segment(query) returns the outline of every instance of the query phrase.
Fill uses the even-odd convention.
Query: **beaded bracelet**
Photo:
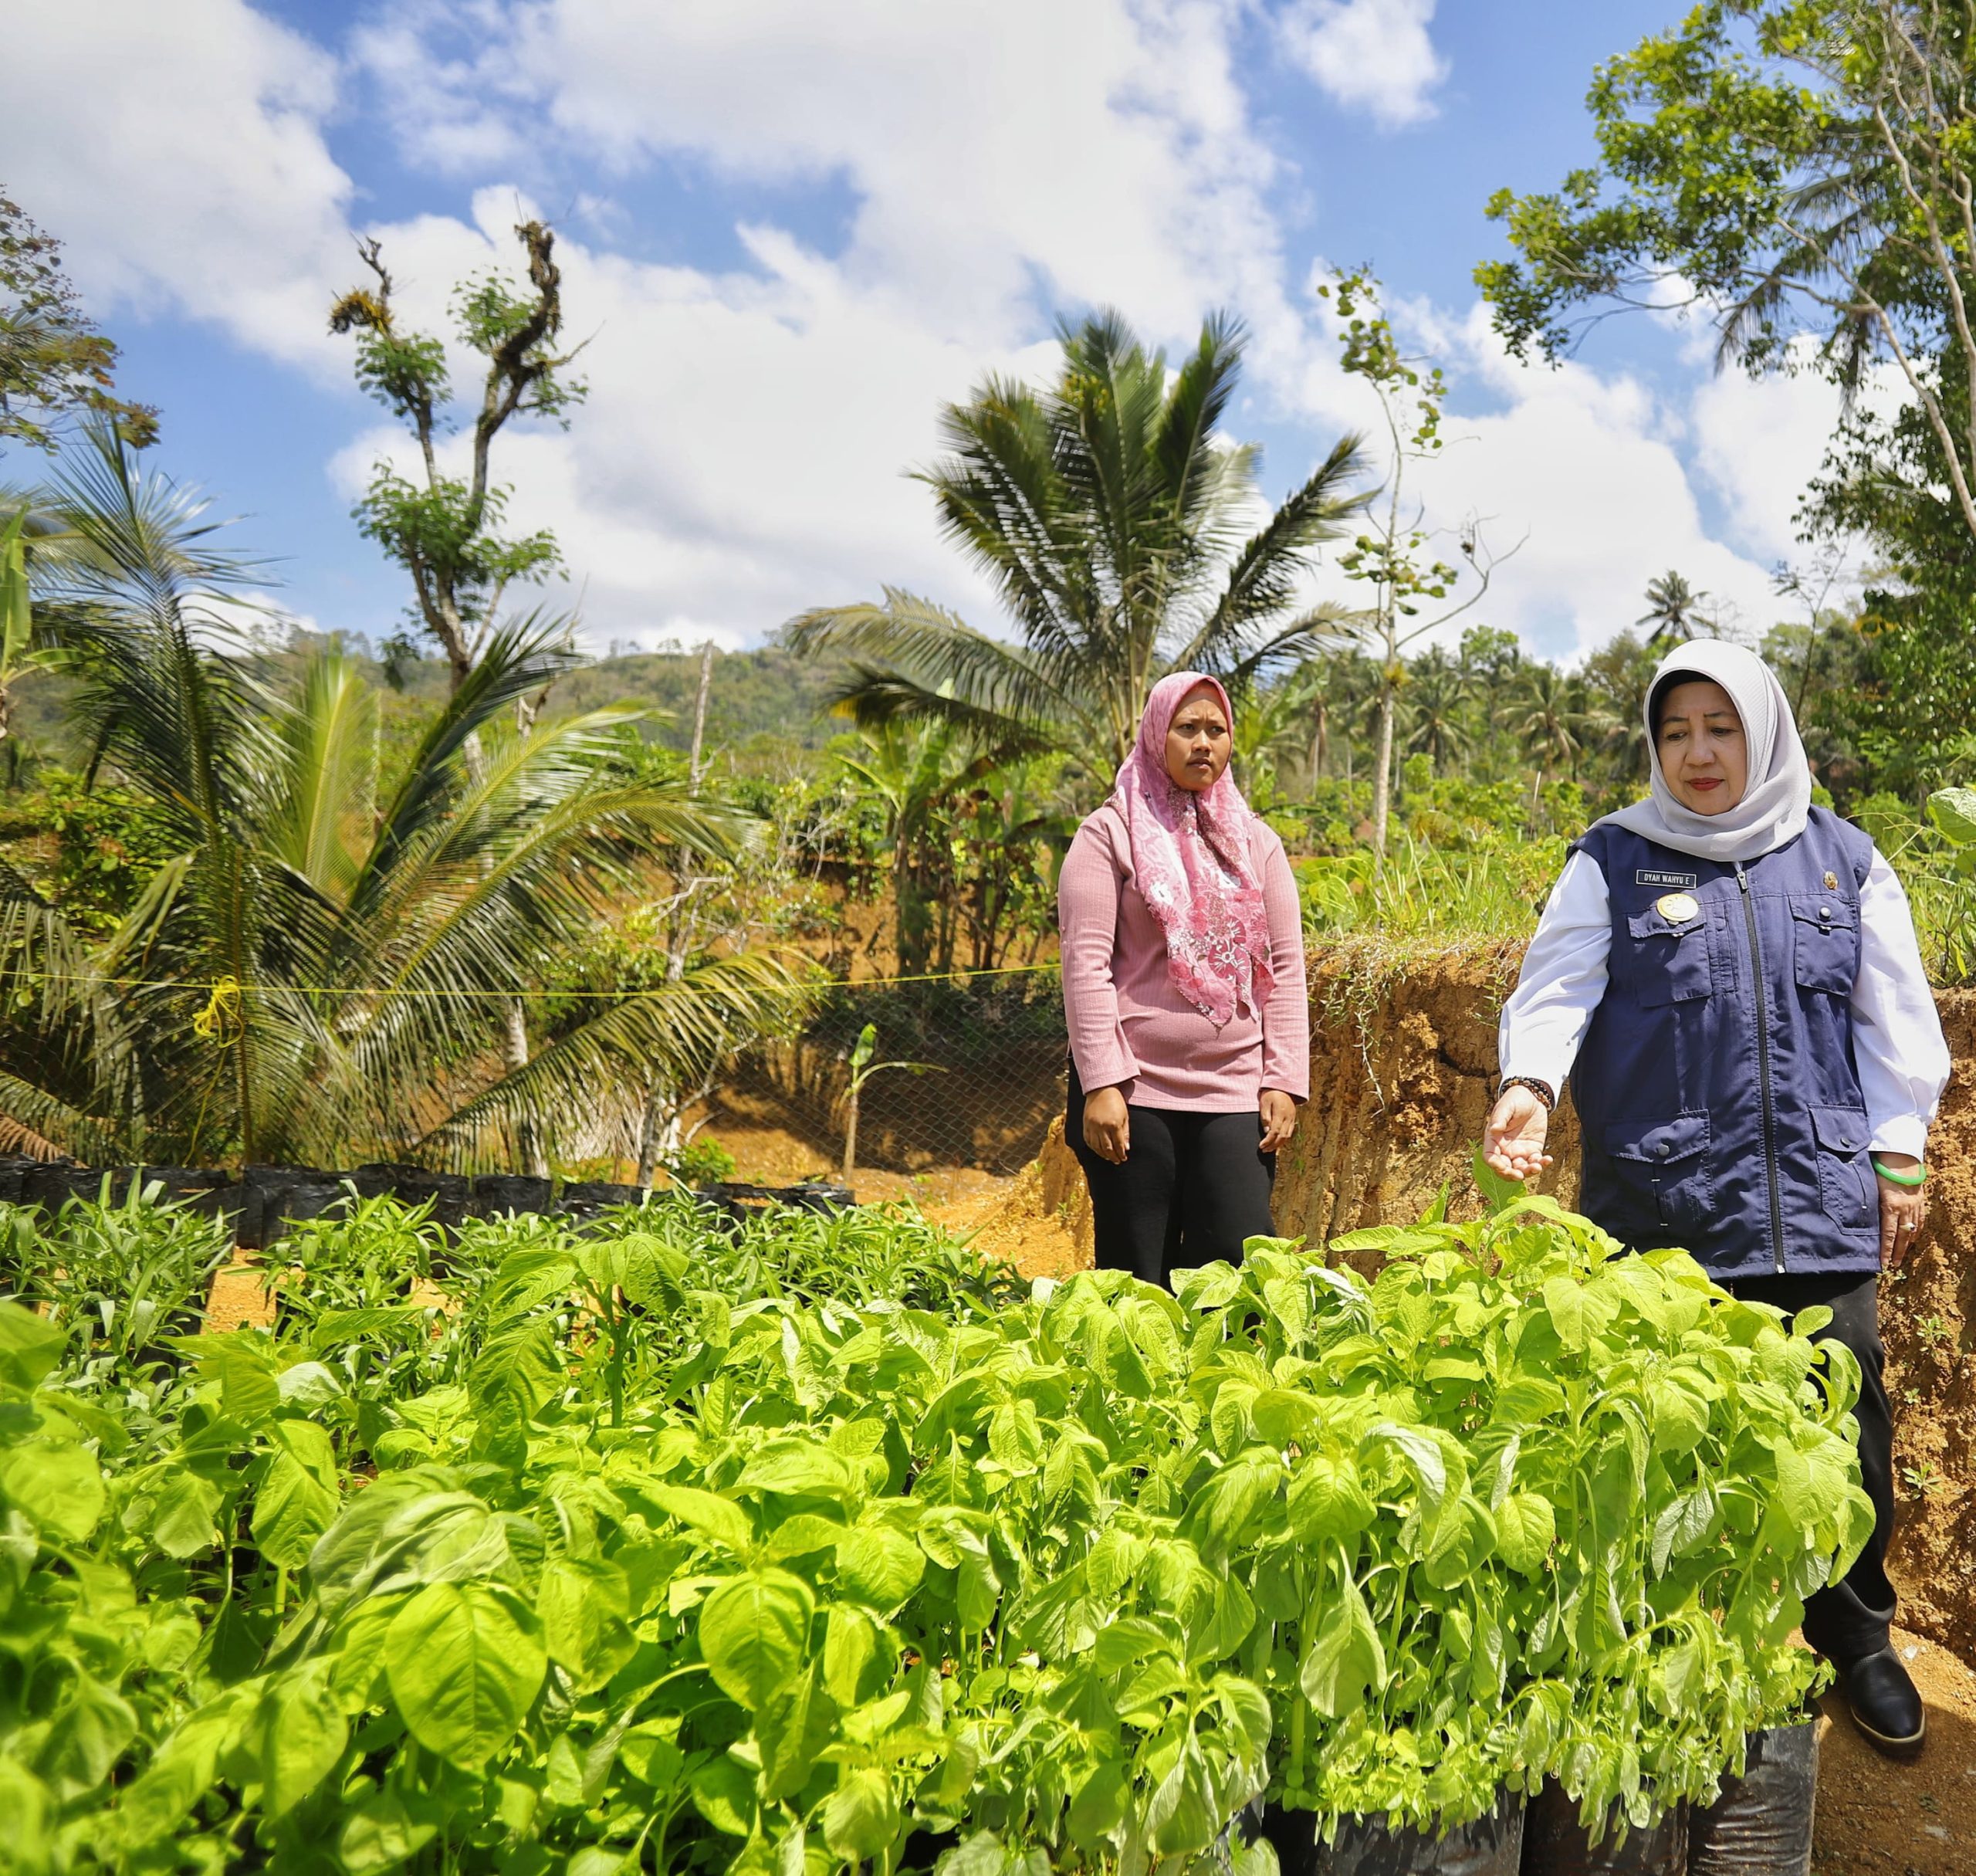
[[[1896,1185],[1909,1188],[1918,1188],[1924,1184],[1927,1176],[1925,1167],[1918,1168],[1910,1173],[1889,1169],[1876,1157],[1869,1162],[1876,1174]]]
[[[1521,1075],[1505,1077],[1500,1085],[1499,1095],[1512,1087],[1523,1087],[1534,1094],[1548,1114],[1555,1109],[1557,1095],[1548,1083],[1536,1078]]]

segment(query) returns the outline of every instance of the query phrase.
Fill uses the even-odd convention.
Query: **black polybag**
[[[1689,1832],[1687,1807],[1675,1804],[1650,1827],[1619,1830],[1618,1818],[1609,1819],[1595,1843],[1590,1830],[1580,1820],[1580,1807],[1555,1779],[1548,1779],[1530,1804],[1524,1830],[1522,1876],[1681,1876],[1688,1865]]]
[[[1817,1721],[1748,1735],[1745,1771],[1741,1778],[1725,1777],[1717,1802],[1693,1812],[1690,1824],[1689,1876],[1809,1876],[1818,1769]]]
[[[1521,1796],[1504,1790],[1490,1811],[1437,1837],[1410,1825],[1392,1826],[1383,1816],[1343,1818],[1330,1845],[1318,1841],[1313,1815],[1270,1807],[1264,1813],[1262,1832],[1275,1849],[1282,1876],[1517,1876],[1521,1861],[1524,1803]]]

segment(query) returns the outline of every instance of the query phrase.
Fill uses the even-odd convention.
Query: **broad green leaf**
[[[0,1301],[0,1383],[24,1389],[32,1389],[53,1369],[68,1341],[65,1331],[12,1301]]]
[[[1535,1576],[1541,1571],[1555,1536],[1555,1511],[1548,1500],[1527,1491],[1509,1493],[1494,1514],[1497,1552],[1511,1567],[1524,1576]]]
[[[95,1529],[106,1505],[106,1492],[100,1468],[94,1455],[82,1447],[34,1438],[0,1452],[0,1498],[17,1506],[41,1529],[58,1540],[80,1543]]]
[[[775,1690],[756,1716],[754,1733],[762,1756],[762,1793],[770,1800],[790,1796],[807,1783],[821,1754],[834,1740],[837,1707],[819,1683],[818,1664],[814,1661]]]
[[[1505,1179],[1487,1164],[1479,1144],[1474,1150],[1471,1163],[1474,1179],[1491,1214],[1501,1214],[1526,1196],[1526,1187],[1523,1183]]]
[[[1123,1769],[1115,1759],[1102,1759],[1080,1783],[1071,1804],[1067,1823],[1074,1843],[1090,1851],[1108,1847],[1105,1841],[1125,1817],[1130,1797],[1130,1786]]]
[[[1706,1540],[1714,1526],[1717,1509],[1714,1494],[1707,1483],[1675,1496],[1660,1508],[1656,1517],[1650,1538],[1651,1565],[1656,1576],[1665,1573],[1670,1558],[1688,1555]]]
[[[270,1679],[244,1721],[239,1736],[226,1759],[226,1769],[236,1783],[260,1784],[262,1804],[270,1817],[279,1817],[306,1798],[334,1768],[344,1752],[349,1735],[345,1717],[330,1688],[330,1662],[319,1659]]]
[[[792,1438],[773,1441],[749,1459],[739,1481],[739,1488],[784,1495],[823,1496],[841,1498],[857,1495],[860,1490],[841,1458],[820,1444]]]
[[[845,1596],[887,1613],[902,1604],[916,1587],[924,1573],[925,1557],[916,1541],[904,1532],[878,1524],[864,1523],[839,1540],[836,1551],[838,1588]]]
[[[211,1334],[183,1339],[179,1346],[197,1356],[201,1377],[220,1382],[222,1409],[228,1417],[252,1425],[278,1412],[282,1402],[272,1345],[258,1332],[245,1330],[228,1334]]]
[[[1336,1719],[1353,1709],[1369,1691],[1382,1685],[1386,1673],[1384,1647],[1356,1583],[1348,1576],[1325,1604],[1299,1670],[1299,1685],[1312,1707],[1323,1717]]]
[[[546,1672],[546,1658],[533,1622],[509,1595],[481,1584],[439,1583],[421,1589],[396,1616],[386,1638],[387,1681],[400,1714],[413,1737],[441,1757],[471,1770],[479,1766],[518,1731]]]
[[[1152,1842],[1162,1854],[1174,1854],[1205,1848],[1217,1834],[1221,1820],[1215,1815],[1213,1783],[1198,1735],[1189,1730],[1173,1765],[1155,1787],[1148,1804],[1146,1821]]]
[[[1976,841],[1976,791],[1964,787],[1951,787],[1932,792],[1927,801],[1929,814],[1937,828],[1958,846]]]
[[[753,1529],[745,1511],[733,1502],[696,1488],[654,1485],[645,1486],[644,1492],[669,1515],[692,1528],[699,1530],[739,1556],[746,1555],[754,1542]]]
[[[1592,1318],[1583,1283],[1572,1278],[1560,1275],[1545,1280],[1542,1290],[1546,1310],[1562,1347],[1567,1353],[1582,1353],[1586,1350],[1592,1329]]]
[[[834,1550],[846,1535],[848,1526],[839,1518],[803,1512],[783,1519],[772,1528],[760,1549],[761,1559],[772,1563],[826,1549]]]
[[[689,1786],[695,1807],[705,1820],[726,1835],[746,1837],[753,1831],[757,1808],[754,1778],[744,1767],[724,1755],[697,1767],[689,1774]]]
[[[590,1692],[604,1685],[629,1659],[638,1645],[628,1625],[631,1592],[622,1567],[605,1557],[574,1558],[563,1555],[550,1559],[543,1566],[536,1605],[542,1621],[543,1640],[549,1657],[568,1671],[580,1692]]]
[[[1493,1422],[1520,1427],[1529,1427],[1562,1412],[1567,1401],[1563,1390],[1554,1382],[1538,1376],[1520,1373],[1514,1374],[1497,1390],[1490,1415]]]
[[[1652,1436],[1653,1451],[1663,1454],[1680,1454],[1691,1451],[1707,1433],[1709,1418],[1708,1404],[1676,1375],[1664,1373],[1652,1377],[1646,1389],[1653,1415]]]
[[[618,1757],[634,1777],[663,1794],[677,1787],[685,1769],[685,1756],[675,1742],[679,1722],[675,1717],[645,1723],[629,1729],[619,1743]]]
[[[211,1547],[218,1539],[215,1522],[223,1498],[219,1488],[205,1478],[183,1468],[175,1468],[141,1504],[148,1520],[147,1532],[151,1542],[167,1556],[181,1559],[193,1556]]]
[[[103,1786],[120,1757],[137,1735],[137,1714],[116,1690],[84,1672],[76,1676],[52,1716],[33,1762],[33,1770],[59,1798],[73,1800]]]
[[[901,1826],[899,1800],[888,1776],[881,1770],[868,1769],[848,1770],[825,1803],[823,1813],[824,1835],[829,1848],[840,1857],[852,1860],[874,1858],[888,1848]]]
[[[173,1839],[182,1820],[215,1783],[220,1756],[230,1748],[259,1692],[251,1684],[229,1689],[189,1715],[165,1739],[144,1771],[120,1796],[109,1832],[114,1844],[130,1851]]]
[[[280,1420],[269,1427],[273,1448],[256,1495],[252,1529],[256,1543],[269,1560],[293,1570],[306,1563],[317,1539],[327,1529],[339,1509],[338,1479],[333,1448],[327,1431],[313,1421]]]
[[[701,1651],[716,1681],[730,1697],[751,1712],[759,1710],[773,1691],[799,1668],[805,1651],[815,1600],[807,1585],[786,1571],[767,1567],[728,1580],[713,1592],[701,1607],[697,1630]]]
[[[824,1684],[835,1702],[846,1708],[855,1708],[874,1695],[886,1676],[881,1633],[877,1623],[864,1610],[848,1604],[832,1605],[827,1614],[824,1659]]]
[[[430,1797],[410,1800],[394,1790],[377,1793],[360,1802],[347,1817],[337,1840],[338,1857],[348,1876],[377,1876],[407,1861],[419,1853],[437,1833],[442,1807]]]
[[[1326,1539],[1348,1538],[1372,1524],[1375,1511],[1351,1459],[1317,1453],[1298,1462],[1292,1471],[1286,1502],[1291,1528],[1302,1542],[1313,1544]]]

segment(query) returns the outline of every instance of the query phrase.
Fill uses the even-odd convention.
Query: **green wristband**
[[[1926,1179],[1926,1168],[1920,1168],[1911,1173],[1893,1170],[1887,1167],[1875,1157],[1870,1162],[1875,1173],[1890,1182],[1904,1187],[1914,1188],[1922,1187]]]

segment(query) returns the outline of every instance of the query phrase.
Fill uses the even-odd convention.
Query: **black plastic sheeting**
[[[1548,1779],[1530,1806],[1525,1826],[1523,1876],[1682,1876],[1688,1866],[1689,1831],[1687,1807],[1677,1804],[1647,1829],[1620,1829],[1621,1818],[1610,1815],[1595,1835],[1580,1820],[1580,1807],[1555,1780]]]
[[[1692,1813],[1687,1876],[1809,1876],[1811,1867],[1819,1758],[1816,1722],[1750,1735],[1744,1775],[1726,1779],[1715,1803]]]
[[[1282,1876],[1518,1876],[1523,1855],[1525,1801],[1519,1796],[1504,1790],[1491,1811],[1436,1838],[1409,1824],[1394,1827],[1383,1817],[1343,1818],[1330,1846],[1317,1840],[1314,1817],[1271,1807],[1265,1812],[1261,1830],[1275,1850]]]
[[[71,1197],[95,1200],[107,1177],[111,1197],[120,1202],[134,1180],[204,1213],[231,1216],[236,1243],[245,1248],[263,1248],[296,1224],[321,1215],[350,1197],[368,1199],[388,1192],[410,1205],[431,1201],[435,1222],[452,1231],[471,1218],[530,1212],[584,1221],[611,1207],[640,1204],[649,1196],[643,1187],[597,1181],[559,1181],[513,1174],[453,1175],[408,1166],[374,1163],[344,1172],[279,1166],[249,1166],[238,1171],[164,1166],[86,1168],[74,1163],[0,1156],[0,1202],[39,1205],[52,1214]],[[843,1187],[814,1180],[786,1188],[728,1183],[697,1190],[696,1197],[734,1217],[777,1204],[824,1211],[851,1205],[853,1195]]]

